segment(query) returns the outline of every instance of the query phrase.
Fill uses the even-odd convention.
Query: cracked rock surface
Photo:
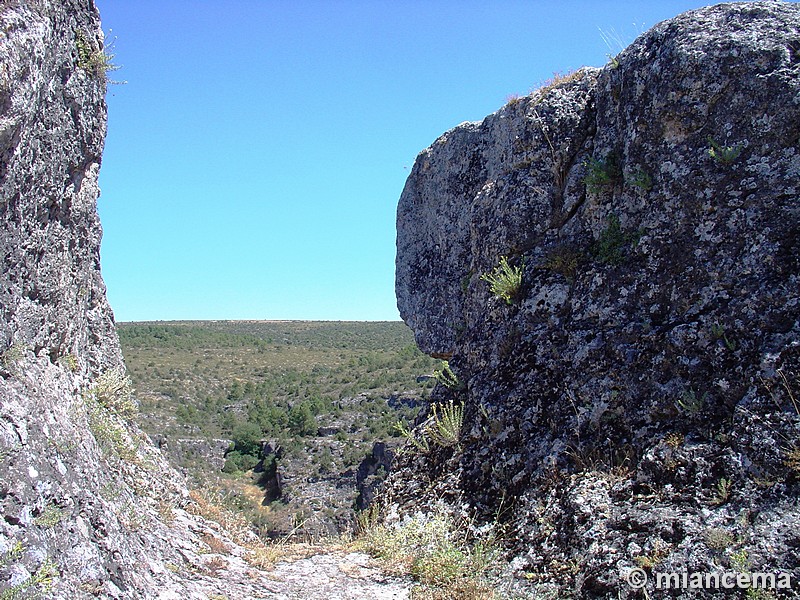
[[[287,599],[326,596],[333,598],[407,598],[409,582],[385,578],[366,555],[313,547],[295,560],[279,557],[273,569],[260,569],[253,553],[266,550],[247,531],[204,518],[203,501],[187,491],[185,481],[128,417],[135,401],[125,394],[109,392],[108,376],[124,377],[121,352],[100,271],[99,253],[101,230],[95,206],[99,192],[97,179],[106,128],[105,77],[92,66],[103,48],[99,16],[92,0],[10,0],[0,3],[0,250],[3,260],[0,276],[0,596],[4,599],[31,597],[62,599]]]
[[[783,570],[800,586],[798,488],[800,433],[800,72],[800,5],[776,2],[730,3],[693,11],[656,25],[602,69],[585,68],[507,105],[478,123],[465,123],[444,134],[418,156],[398,205],[396,290],[399,310],[425,352],[448,360],[461,385],[437,389],[438,400],[464,403],[465,415],[458,447],[401,453],[381,498],[405,515],[441,498],[488,521],[499,519],[519,578],[539,593],[599,597],[634,597],[624,578],[636,566],[668,571]],[[509,301],[494,294],[482,276],[493,272],[504,256],[522,276]]]

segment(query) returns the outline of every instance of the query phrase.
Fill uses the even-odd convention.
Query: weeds
[[[399,421],[395,427],[398,432],[419,451],[426,454],[430,451],[432,443],[442,447],[448,447],[457,446],[463,422],[463,405],[450,400],[447,404],[441,405],[433,404],[431,408],[433,417],[431,422],[421,427],[418,436],[416,431],[409,430],[405,423]]]
[[[676,405],[682,410],[690,414],[695,414],[700,412],[704,407],[708,394],[704,393],[699,399],[694,389],[687,390],[689,391],[684,391],[680,399],[677,400]]]
[[[710,528],[705,530],[704,535],[704,539],[706,544],[709,549],[717,551],[723,551],[734,545],[735,540],[732,534],[726,530],[721,528]]]
[[[653,181],[650,175],[640,167],[628,174],[625,178],[625,182],[646,192],[653,188]]]
[[[112,369],[100,375],[91,391],[99,403],[104,407],[124,416],[133,416],[137,411],[137,406],[133,396],[133,388],[130,380],[121,369]]]
[[[727,348],[731,351],[735,351],[737,346],[735,340],[729,339],[728,335],[723,325],[716,323],[711,326],[711,330],[712,336],[716,339],[721,339],[724,343]]]
[[[560,246],[553,249],[546,258],[543,267],[561,275],[570,282],[574,281],[581,265],[585,258],[583,253],[576,249],[568,246]]]
[[[638,243],[641,234],[637,232],[623,231],[619,217],[612,213],[608,218],[607,227],[600,234],[597,240],[592,247],[593,254],[598,261],[604,264],[615,266],[622,264],[627,256],[630,247]]]
[[[583,179],[588,191],[592,193],[597,193],[620,182],[623,178],[623,174],[617,158],[615,154],[611,153],[604,158],[599,158],[591,157],[584,161],[583,165],[587,172]]]
[[[115,416],[104,407],[94,398],[89,398],[87,402],[87,415],[89,428],[99,445],[112,451],[121,459],[130,462],[138,462],[138,448],[139,444],[134,442],[123,425],[119,422]]]
[[[441,368],[434,371],[433,375],[436,380],[448,389],[459,390],[463,389],[463,384],[454,373],[449,365],[449,361],[442,361]]]
[[[77,65],[89,75],[96,80],[111,83],[118,83],[109,80],[108,74],[121,68],[120,66],[113,64],[115,56],[106,49],[101,49],[88,40],[86,36],[81,30],[75,32],[75,41],[78,58]]]
[[[500,258],[499,265],[490,273],[483,274],[480,278],[490,284],[490,291],[499,298],[503,299],[509,306],[520,291],[522,280],[522,268],[510,266],[506,256]]]
[[[427,431],[429,438],[436,444],[445,447],[457,445],[459,439],[463,421],[464,410],[462,404],[456,405],[452,399],[446,404],[440,405],[432,404],[433,420],[433,424]]]
[[[730,498],[732,490],[732,482],[730,479],[720,478],[717,482],[714,487],[715,494],[710,503],[714,505],[721,505],[726,503]]]
[[[38,516],[34,518],[34,523],[43,528],[51,528],[60,523],[63,517],[63,510],[57,506],[49,503]]]
[[[24,345],[17,343],[13,343],[0,354],[0,373],[4,373],[10,375],[16,374],[18,363],[24,359],[26,351],[26,347]]]
[[[414,597],[441,598],[495,598],[486,577],[499,562],[499,550],[492,532],[483,540],[469,540],[470,523],[462,519],[458,520],[442,512],[428,515],[418,514],[394,525],[379,524],[374,513],[370,515],[356,542],[357,546],[375,556],[388,562],[391,569],[398,572],[410,574],[421,584],[421,588],[415,589]]]
[[[69,353],[58,358],[58,362],[60,365],[69,371],[75,373],[78,369],[78,360],[75,354]]]
[[[709,155],[717,162],[724,165],[729,165],[737,159],[743,148],[743,144],[736,144],[732,146],[727,146],[719,144],[710,136],[707,138],[711,147],[708,151]]]
[[[34,597],[43,592],[49,592],[52,588],[54,578],[58,576],[58,571],[56,565],[50,559],[46,559],[39,567],[34,574],[27,579],[0,592],[0,600],[16,600],[20,598],[32,596]],[[33,594],[29,594],[32,588],[38,588]]]

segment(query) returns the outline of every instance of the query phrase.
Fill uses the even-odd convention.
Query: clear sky
[[[118,321],[172,319],[281,319],[398,320],[394,294],[395,207],[416,155],[447,130],[466,120],[479,120],[500,107],[511,94],[526,94],[556,72],[566,72],[584,65],[602,66],[621,47],[609,37],[627,43],[657,22],[709,2],[682,0],[491,1],[451,0],[96,0],[120,70],[110,75],[128,84],[108,87],[109,129],[100,177],[102,191],[99,208],[104,230],[101,258],[108,295]]]

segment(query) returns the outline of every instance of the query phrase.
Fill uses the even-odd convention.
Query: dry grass
[[[209,533],[206,533],[201,536],[202,541],[212,553],[219,554],[230,554],[231,550],[226,542],[219,538]]]
[[[212,497],[208,491],[195,489],[190,491],[189,496],[192,501],[186,508],[187,512],[200,516],[220,524],[236,543],[243,545],[250,542],[249,525],[246,519],[241,515],[223,507]]]
[[[566,72],[567,73],[554,72],[552,77],[546,80],[539,85],[537,89],[532,92],[540,100],[552,91],[580,80],[585,76],[586,72],[584,69],[579,69]]]
[[[393,526],[378,523],[378,511],[374,508],[365,514],[360,521],[358,538],[352,544],[354,549],[365,551],[380,559],[384,570],[397,575],[410,575],[420,583],[413,591],[412,597],[426,600],[451,599],[476,600],[488,600],[498,597],[486,577],[498,564],[499,553],[492,536],[485,540],[467,540],[468,523],[458,523],[450,516],[443,512],[429,515],[418,515]]]

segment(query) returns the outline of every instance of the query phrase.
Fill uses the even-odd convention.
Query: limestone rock
[[[731,554],[744,551],[751,565],[791,571],[800,582],[796,531],[800,429],[800,90],[800,5],[775,2],[724,4],[693,11],[656,25],[602,69],[585,68],[507,105],[478,123],[465,123],[443,135],[418,156],[398,205],[396,289],[399,309],[424,352],[448,358],[464,390],[439,388],[434,396],[466,404],[460,447],[400,453],[382,500],[409,512],[443,495],[490,520],[499,514],[509,534],[509,547],[530,580],[584,597],[628,597],[623,574],[654,554],[664,566],[699,571],[731,566]],[[492,274],[504,256],[521,275],[521,285],[506,299],[494,295],[483,275]],[[733,541],[725,549],[708,547],[708,528],[726,528]]]

